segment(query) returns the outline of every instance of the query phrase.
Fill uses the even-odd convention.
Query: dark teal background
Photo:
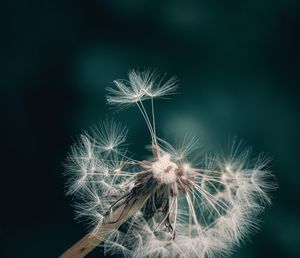
[[[180,94],[172,96],[172,100],[159,101],[157,107],[157,123],[162,135],[175,130],[179,133],[187,131],[196,132],[204,142],[221,142],[229,136],[236,135],[254,147],[254,151],[267,151],[273,159],[273,170],[280,187],[273,195],[273,205],[262,214],[261,230],[235,250],[233,257],[247,258],[260,257],[300,257],[300,208],[299,133],[300,129],[299,110],[300,10],[298,1],[287,0],[193,1],[147,1],[141,0],[115,1],[37,1],[3,1],[1,20],[1,81],[1,184],[0,257],[56,257],[86,233],[86,226],[74,221],[70,198],[64,195],[63,163],[72,143],[81,132],[105,118],[108,114],[128,125],[130,148],[139,157],[147,154],[143,147],[149,140],[145,125],[136,109],[132,108],[115,115],[105,103],[105,87],[110,86],[113,79],[124,78],[130,68],[153,67],[159,72],[177,76],[180,80]],[[102,250],[98,249],[88,257],[102,257]]]

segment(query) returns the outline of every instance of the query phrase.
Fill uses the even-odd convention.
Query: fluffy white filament
[[[240,143],[233,143],[229,153],[222,155],[207,155],[198,160],[199,167],[193,167],[191,159],[197,151],[195,148],[197,141],[195,137],[184,137],[182,142],[176,146],[156,136],[153,99],[174,93],[177,86],[176,79],[163,80],[155,73],[148,70],[141,72],[133,70],[129,74],[129,80],[115,80],[115,88],[108,88],[108,103],[124,107],[134,103],[138,106],[149,129],[153,151],[153,157],[147,161],[138,161],[128,157],[125,146],[126,129],[114,121],[107,121],[92,130],[92,134],[84,133],[73,147],[67,165],[70,176],[69,185],[69,193],[74,195],[77,201],[75,206],[78,219],[87,219],[96,232],[116,204],[125,196],[134,191],[135,187],[144,187],[139,185],[137,179],[147,173],[153,177],[154,187],[145,189],[149,192],[149,199],[165,200],[167,204],[164,211],[156,207],[156,212],[149,217],[147,208],[141,210],[119,228],[111,231],[103,245],[106,252],[115,253],[121,253],[126,257],[211,257],[227,255],[231,252],[234,245],[239,245],[242,239],[250,232],[258,228],[256,217],[270,201],[267,193],[275,186],[268,180],[271,175],[267,168],[268,160],[265,156],[261,155],[257,158],[253,159],[249,150],[243,149]],[[149,117],[142,101],[151,100],[151,115]],[[153,200],[153,206],[157,205],[158,201]]]

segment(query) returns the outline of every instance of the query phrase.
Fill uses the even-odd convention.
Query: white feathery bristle
[[[92,132],[90,136],[88,135],[89,139],[92,141],[94,146],[98,152],[114,152],[112,151],[118,149],[122,148],[126,140],[127,130],[126,128],[121,125],[121,124],[116,122],[113,120],[106,120],[105,122],[101,123],[100,122],[98,126],[92,128]]]
[[[128,75],[129,80],[115,80],[113,83],[115,84],[115,88],[111,87],[107,88],[108,93],[107,98],[107,103],[115,105],[130,105],[146,99],[157,98],[172,94],[174,94],[177,88],[177,78],[173,77],[167,80],[164,80],[165,76],[161,77],[154,71],[147,69],[143,71],[131,70]]]
[[[126,151],[124,144],[127,131],[126,128],[117,123],[112,120],[108,120],[96,127],[92,128],[91,134],[86,133],[81,135],[79,143],[74,144],[66,164],[68,180],[68,194],[75,194],[75,202],[76,218],[80,220],[89,221],[91,227],[97,227],[101,226],[103,219],[113,202],[119,198],[134,185],[128,183],[129,177],[117,172],[125,167],[128,162],[123,155]]]

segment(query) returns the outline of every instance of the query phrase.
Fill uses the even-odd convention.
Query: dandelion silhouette
[[[238,245],[247,234],[258,228],[256,217],[270,201],[267,193],[274,188],[267,166],[269,161],[265,154],[252,159],[250,149],[243,149],[241,142],[233,142],[228,155],[205,155],[200,161],[201,166],[194,167],[188,157],[193,157],[197,143],[195,137],[185,137],[178,148],[157,136],[154,109],[154,99],[175,93],[178,81],[174,77],[168,80],[149,70],[139,72],[132,69],[127,80],[115,80],[115,88],[108,88],[107,104],[115,105],[121,109],[133,105],[137,106],[147,125],[151,138],[151,158],[141,161],[128,157],[128,153],[124,145],[127,131],[122,125],[113,121],[107,121],[91,131],[80,136],[80,141],[73,146],[67,164],[69,176],[68,193],[74,195],[76,201],[77,218],[90,221],[91,232],[64,253],[61,257],[83,257],[95,247],[102,245],[105,251],[114,254],[119,253],[127,257],[205,257],[224,256],[230,254],[234,245]],[[151,107],[148,111],[142,103],[148,99],[151,103]]]

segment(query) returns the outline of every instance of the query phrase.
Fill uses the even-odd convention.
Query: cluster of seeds
[[[179,147],[157,136],[154,109],[154,99],[175,93],[177,86],[177,80],[173,78],[167,80],[148,70],[141,72],[132,70],[129,74],[129,80],[115,80],[115,88],[108,88],[107,102],[121,108],[136,104],[148,127],[151,139],[151,154],[147,160],[140,161],[128,156],[128,151],[124,146],[127,130],[115,121],[106,121],[91,132],[81,135],[80,141],[73,146],[68,165],[70,177],[69,186],[69,193],[75,196],[76,202],[77,218],[90,220],[95,236],[104,224],[122,222],[115,228],[109,231],[103,245],[106,251],[113,253],[121,253],[126,257],[209,257],[229,254],[235,244],[238,245],[247,234],[257,228],[256,217],[270,201],[267,193],[275,186],[268,179],[271,175],[267,168],[268,160],[264,154],[252,159],[250,149],[243,149],[241,143],[234,142],[227,155],[203,155],[196,166],[188,158],[197,154],[196,137],[184,137]],[[143,101],[150,101],[150,113],[144,106]]]

